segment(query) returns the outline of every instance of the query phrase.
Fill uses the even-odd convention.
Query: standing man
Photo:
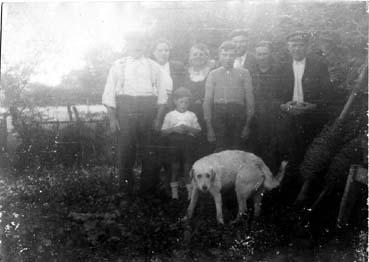
[[[204,114],[207,130],[207,137],[209,142],[215,142],[216,146],[216,151],[221,151],[227,149],[239,149],[241,145],[241,139],[244,140],[248,137],[251,120],[254,114],[254,101],[251,78],[248,70],[241,68],[234,68],[234,61],[236,53],[236,46],[232,41],[227,41],[222,43],[219,49],[219,58],[221,66],[209,73],[205,87],[205,96],[203,106]]]
[[[288,200],[294,200],[302,183],[302,178],[299,174],[299,166],[303,160],[305,153],[312,141],[319,133],[328,120],[327,107],[329,99],[331,85],[327,65],[319,58],[307,53],[309,41],[309,34],[302,32],[295,32],[287,37],[287,46],[291,59],[285,66],[284,71],[284,83],[287,103],[280,105],[283,112],[281,120],[284,124],[281,138],[284,152],[289,156],[290,172],[288,172],[282,187],[287,189]]]
[[[244,68],[250,71],[250,73],[252,69],[256,64],[256,59],[254,55],[249,52],[248,51],[249,45],[248,38],[249,34],[247,30],[236,29],[230,33],[229,37],[236,46],[236,57],[234,63],[234,68]]]
[[[291,60],[285,66],[285,74],[284,78],[287,94],[284,96],[288,99],[289,103],[282,105],[281,109],[285,111],[290,117],[296,129],[296,156],[297,163],[301,162],[307,148],[314,138],[321,130],[327,119],[327,115],[326,108],[330,91],[331,84],[327,66],[322,60],[307,53],[309,41],[309,34],[302,32],[295,32],[287,37],[288,50],[291,56]],[[301,106],[302,110],[294,110],[294,106]]]
[[[153,193],[159,181],[159,174],[154,173],[158,156],[155,146],[155,138],[156,134],[160,129],[165,107],[167,102],[166,81],[162,71],[157,63],[145,57],[144,53],[147,46],[147,41],[144,35],[140,33],[134,33],[127,38],[126,56],[116,61],[111,68],[108,75],[102,99],[102,103],[106,106],[110,123],[111,131],[118,134],[118,148],[119,154],[118,163],[119,173],[125,188],[129,194],[133,194],[134,181],[133,167],[136,161],[136,157],[138,149],[142,159],[141,187],[140,190],[142,194]]]

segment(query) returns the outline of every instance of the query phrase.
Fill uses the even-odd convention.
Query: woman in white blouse
[[[171,84],[167,86],[167,91],[169,98],[173,90],[177,89],[183,85],[184,67],[183,63],[176,61],[170,60],[171,45],[169,41],[165,39],[158,39],[154,44],[152,50],[152,58],[159,64],[163,71],[167,73],[170,78]]]

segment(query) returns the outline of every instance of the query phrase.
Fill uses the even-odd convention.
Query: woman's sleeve
[[[252,83],[251,76],[248,70],[245,73],[244,79],[245,97],[246,104],[248,116],[249,115],[251,118],[254,114],[254,96]]]

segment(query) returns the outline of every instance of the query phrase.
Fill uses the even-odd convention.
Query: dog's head
[[[211,186],[214,182],[216,173],[215,172],[213,169],[214,168],[209,167],[209,168],[198,170],[200,169],[192,168],[190,171],[190,178],[195,184],[198,189],[203,192],[207,192],[210,188]]]

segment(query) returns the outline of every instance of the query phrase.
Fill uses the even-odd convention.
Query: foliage
[[[13,119],[13,124],[22,141],[17,156],[13,163],[18,175],[11,174],[8,180],[0,180],[2,227],[5,231],[3,242],[10,254],[20,261],[106,261],[121,257],[125,262],[139,256],[160,262],[160,256],[173,257],[178,261],[201,260],[214,260],[235,261],[246,260],[252,255],[285,244],[285,234],[291,229],[281,228],[276,221],[281,220],[289,226],[292,219],[289,213],[271,211],[271,220],[256,226],[253,230],[249,230],[247,222],[234,227],[219,227],[215,224],[213,203],[211,199],[205,199],[208,205],[198,206],[196,218],[190,226],[179,220],[184,213],[187,202],[183,201],[172,203],[165,198],[139,199],[132,200],[126,197],[119,185],[116,169],[96,164],[112,163],[111,146],[114,137],[108,136],[106,122],[101,123],[94,129],[80,122],[74,122],[65,127],[46,129],[40,123],[46,119],[34,105],[99,103],[108,69],[113,61],[121,55],[105,47],[100,47],[86,54],[86,67],[81,70],[73,71],[66,75],[59,89],[46,92],[48,87],[29,83],[30,76],[34,73],[35,64],[10,67],[1,76],[6,98],[5,102]],[[220,1],[191,3],[184,1],[174,2],[151,3],[159,8],[151,7],[151,13],[159,21],[151,37],[166,37],[173,42],[172,58],[186,62],[189,48],[194,42],[204,42],[209,45],[213,57],[217,56],[217,47],[234,27],[250,28],[250,49],[261,39],[274,40],[276,59],[286,60],[285,36],[294,30],[305,30],[311,32],[312,40],[311,51],[323,56],[328,62],[332,81],[336,89],[350,87],[357,68],[365,58],[367,41],[367,21],[364,2],[340,3],[307,3],[301,4],[281,1],[277,4],[240,2],[234,1],[225,4]],[[183,235],[190,234],[191,243],[185,243]],[[231,217],[231,211],[225,211],[225,217]],[[186,193],[181,191],[181,200]]]
[[[221,257],[230,261],[236,261],[279,244],[280,235],[276,227],[260,224],[250,232],[246,220],[242,225],[221,227],[217,226],[214,216],[215,208],[212,199],[203,199],[206,205],[200,206],[199,215],[194,221],[190,246],[184,241],[183,236],[188,226],[180,220],[187,205],[186,201],[171,202],[165,198],[155,198],[148,200],[138,198],[132,201],[122,192],[116,170],[108,167],[98,167],[86,169],[68,169],[57,166],[51,169],[28,169],[23,176],[15,180],[1,181],[0,186],[3,192],[1,209],[2,217],[2,225],[5,229],[5,242],[13,254],[18,254],[19,261],[29,260],[48,261],[68,255],[68,251],[75,252],[93,250],[108,257],[125,255],[127,259],[139,256],[150,257],[160,256],[183,258],[202,256],[205,254],[209,258]],[[181,199],[185,199],[185,191],[181,189],[180,193]],[[231,216],[226,209],[225,216]]]
[[[25,170],[24,175],[15,179],[13,175],[5,176],[0,180],[1,198],[1,225],[4,230],[2,237],[2,243],[6,250],[2,255],[11,258],[15,261],[120,261],[136,261],[140,258],[145,261],[249,261],[251,257],[265,259],[266,255],[273,257],[283,250],[291,230],[291,222],[296,219],[295,214],[278,209],[274,210],[264,216],[250,228],[250,220],[245,217],[240,224],[220,226],[216,224],[214,201],[206,195],[200,195],[199,205],[192,221],[188,224],[180,220],[186,209],[185,190],[181,188],[179,201],[172,202],[166,197],[138,198],[128,198],[120,186],[117,170],[106,166],[83,169],[68,168],[56,166],[51,168]],[[234,207],[230,206],[225,198],[224,216],[227,222],[234,217]],[[363,253],[362,240],[356,242],[356,246]],[[191,241],[185,240],[188,233]],[[270,200],[274,202],[272,195]]]
[[[245,1],[219,2],[166,2],[147,4],[142,7],[157,22],[150,34],[150,38],[168,38],[173,44],[172,59],[187,62],[190,46],[197,42],[205,42],[209,47],[213,58],[217,59],[217,48],[233,28],[250,28],[249,43],[251,52],[257,42],[263,39],[273,41],[275,49],[275,57],[282,61],[286,60],[287,54],[285,39],[288,34],[297,30],[303,30],[311,33],[311,52],[321,55],[328,63],[332,82],[335,88],[350,88],[357,74],[357,69],[365,59],[368,39],[367,34],[368,29],[365,2],[314,2],[310,3],[278,2],[251,2]],[[108,70],[115,59],[122,55],[106,46],[99,46],[86,51],[85,60],[86,66],[80,70],[74,70],[65,75],[62,83],[51,91],[46,91],[47,87],[37,84],[30,89],[34,102],[40,105],[60,105],[84,103],[100,103],[103,90]],[[5,81],[3,87],[8,85]],[[44,96],[45,90],[48,95]]]
[[[20,143],[17,148],[17,152],[12,160],[12,166],[20,171],[26,168],[39,167],[37,168],[50,167],[59,164],[70,166],[90,165],[102,163],[113,163],[115,151],[112,151],[113,137],[107,133],[107,121],[96,122],[95,126],[90,126],[86,123],[78,121],[68,123],[65,127],[56,122],[47,125],[50,127],[45,126],[45,120],[40,113],[27,111],[17,115],[13,119],[14,127],[20,139]]]

